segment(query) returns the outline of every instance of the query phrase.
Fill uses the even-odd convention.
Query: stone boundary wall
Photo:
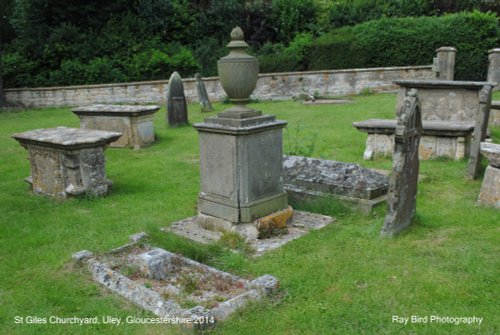
[[[397,86],[391,82],[398,79],[433,79],[432,65],[420,66],[392,67],[340,70],[295,72],[260,74],[255,91],[252,97],[262,100],[277,100],[290,99],[298,94],[306,92],[312,94],[318,91],[320,95],[337,96],[358,94],[366,88],[376,92],[396,90]],[[21,103],[29,107],[64,106],[83,106],[100,103],[105,104],[145,104],[149,103],[164,104],[168,87],[168,80],[76,86],[5,89],[7,100],[12,103]],[[218,77],[203,78],[210,100],[216,101],[226,96],[220,84]],[[183,79],[186,97],[189,102],[197,102],[196,83],[194,78]]]

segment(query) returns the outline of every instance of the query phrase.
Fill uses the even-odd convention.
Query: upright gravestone
[[[188,123],[187,106],[182,80],[180,76],[176,71],[171,76],[169,80],[169,88],[167,96],[167,120],[169,125],[175,127],[181,125],[189,124]]]
[[[472,180],[476,179],[479,171],[481,158],[480,151],[481,142],[484,142],[486,137],[488,124],[491,105],[492,85],[484,85],[479,94],[479,107],[477,115],[473,135],[473,139],[471,144],[468,165],[466,173],[466,178]]]
[[[198,73],[195,74],[196,84],[196,88],[199,100],[202,110],[202,112],[212,112],[213,108],[209,100],[207,92],[204,84],[202,80],[202,79]]]
[[[388,236],[396,235],[410,225],[416,213],[416,203],[417,187],[419,168],[419,162],[418,151],[422,126],[420,105],[417,95],[417,91],[413,89],[408,92],[404,100],[403,104],[397,115],[397,124],[395,132],[395,150],[393,158],[393,168],[389,183],[389,189],[387,198],[388,210],[381,233],[381,235]]]

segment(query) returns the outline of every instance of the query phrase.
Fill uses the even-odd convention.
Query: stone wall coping
[[[458,88],[478,90],[485,86],[489,86],[493,87],[498,84],[494,82],[465,81],[460,81],[438,80],[394,80],[393,83],[403,87],[420,88],[442,88],[447,89]]]
[[[97,115],[120,116],[134,116],[147,115],[155,113],[159,110],[160,106],[154,105],[116,105],[98,104],[84,107],[79,107],[72,109],[72,112],[78,115]]]
[[[300,75],[305,76],[309,75],[322,74],[348,73],[357,72],[362,72],[385,71],[410,70],[431,69],[433,65],[421,65],[417,66],[409,66],[389,67],[367,68],[348,69],[330,70],[305,71],[299,72],[285,72],[267,73],[259,74],[259,77],[288,76],[286,75],[295,76]],[[31,91],[47,91],[68,90],[83,89],[106,88],[133,86],[152,85],[161,84],[168,85],[168,80],[157,80],[153,81],[143,81],[120,83],[94,84],[92,85],[81,85],[63,86],[24,88],[5,88],[4,92]],[[204,77],[202,81],[218,81],[219,77]],[[182,80],[185,82],[196,82],[196,78],[187,78]]]
[[[14,134],[11,136],[22,144],[34,144],[42,146],[64,149],[73,149],[90,148],[103,146],[116,140],[123,135],[118,132],[103,131],[99,130],[62,127],[58,127],[54,128],[38,129]]]
[[[491,109],[495,109],[500,110],[500,100],[494,100],[496,101],[492,101],[491,104]]]
[[[448,121],[422,120],[422,134],[424,135],[447,136],[452,137],[469,135],[473,132],[475,124],[469,121]],[[372,134],[394,134],[397,123],[395,119],[370,119],[365,121],[354,122],[353,125],[355,127],[360,131]]]

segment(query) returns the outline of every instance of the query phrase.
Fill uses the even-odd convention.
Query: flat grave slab
[[[284,156],[283,165],[285,189],[289,196],[299,201],[303,199],[316,199],[332,197],[339,200],[348,206],[353,207],[366,213],[370,213],[374,206],[385,202],[388,189],[388,180],[387,176],[372,170],[364,168],[356,164],[327,160],[296,156]]]
[[[249,245],[256,251],[253,256],[258,257],[269,251],[280,247],[291,241],[296,239],[306,234],[310,231],[320,229],[332,223],[336,220],[329,216],[294,210],[292,219],[287,225],[288,234],[276,236],[268,238],[256,239],[248,241]],[[164,231],[171,232],[183,237],[205,244],[215,243],[222,237],[223,233],[219,231],[208,230],[200,226],[199,221],[199,217],[195,216],[179,221],[174,222],[168,227],[163,229]]]
[[[141,238],[134,238],[137,234],[130,237],[135,241],[101,255],[97,255],[85,250],[75,253],[72,258],[77,264],[87,266],[91,273],[94,280],[140,307],[153,313],[164,320],[176,319],[181,326],[188,330],[206,330],[214,326],[217,321],[225,320],[233,313],[251,301],[257,301],[274,292],[279,288],[279,282],[274,276],[265,275],[253,280],[242,278],[197,262],[177,254],[143,243]]]
[[[34,193],[47,195],[58,198],[64,198],[79,195],[84,193],[95,196],[102,196],[106,194],[112,182],[106,178],[104,150],[106,146],[120,137],[122,133],[96,130],[58,127],[56,128],[39,129],[11,135],[28,151],[31,174],[26,180],[31,184]]]
[[[76,108],[71,111],[79,116],[81,129],[94,129],[121,132],[122,136],[111,144],[112,147],[130,147],[136,149],[151,145],[154,141],[154,133],[153,122],[154,114],[159,110],[160,106],[136,105],[113,105],[98,104],[94,105]]]

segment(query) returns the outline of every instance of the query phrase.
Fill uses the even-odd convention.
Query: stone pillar
[[[454,47],[441,47],[436,50],[437,55],[434,59],[433,67],[433,71],[436,79],[441,80],[454,80],[454,73],[456,50]]]
[[[488,51],[488,56],[489,64],[488,68],[487,81],[490,82],[494,82],[498,84],[500,84],[500,48],[495,48]],[[500,90],[500,85],[498,85],[494,88],[495,92],[496,90]]]

